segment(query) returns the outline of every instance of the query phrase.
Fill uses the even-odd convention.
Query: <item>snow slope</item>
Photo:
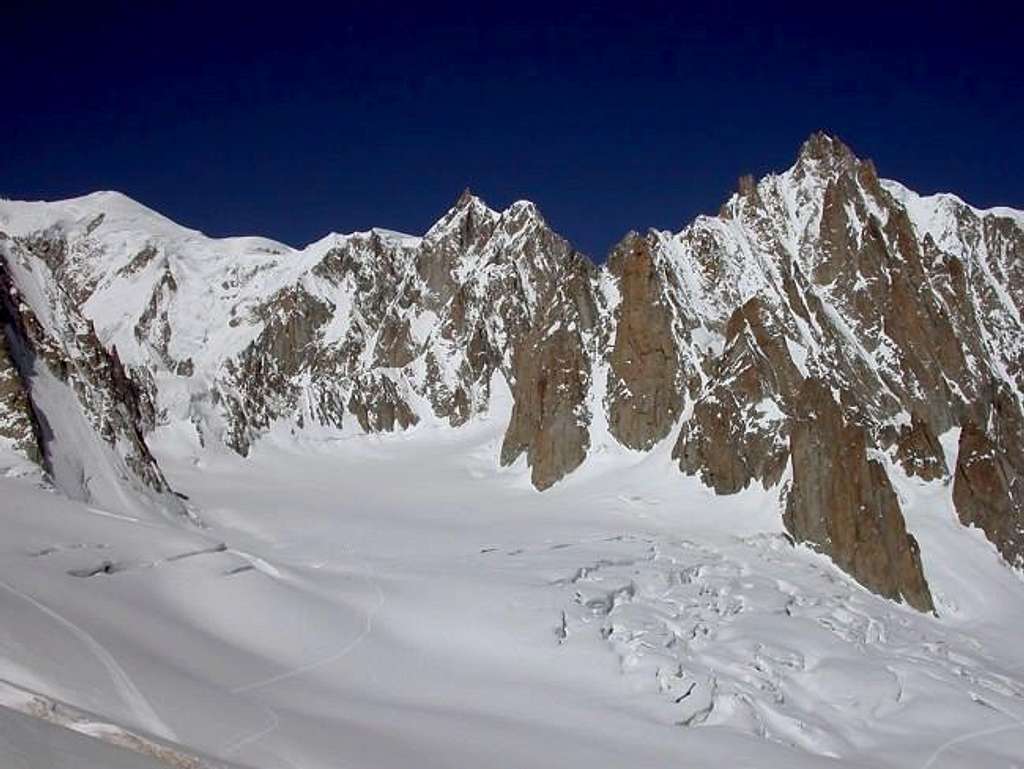
[[[325,237],[300,251],[262,238],[207,239],[114,192],[51,204],[0,201],[4,325],[31,355],[6,364],[26,398],[11,400],[9,433],[33,407],[49,477],[0,443],[0,767],[617,767],[888,767],[1021,766],[1024,753],[1024,652],[1019,643],[1023,582],[981,531],[962,525],[951,501],[961,434],[1018,413],[1022,378],[1020,214],[976,211],[951,196],[917,197],[824,136],[815,136],[789,171],[741,186],[718,217],[702,217],[679,232],[629,236],[613,268],[598,269],[552,231],[528,201],[497,213],[468,193],[422,238],[381,230]],[[805,377],[819,377],[872,432],[865,455],[883,465],[919,554],[937,614],[921,613],[872,593],[784,531],[779,496],[798,483],[786,433]],[[974,458],[1018,457],[1000,447]]]
[[[957,524],[946,485],[906,479],[899,484],[911,528],[921,540],[941,616],[926,616],[868,593],[816,553],[789,544],[781,532],[774,489],[718,498],[694,480],[670,472],[667,443],[644,455],[607,445],[579,472],[542,495],[531,488],[524,462],[499,470],[494,460],[507,417],[507,395],[496,382],[496,412],[459,430],[425,423],[397,436],[269,435],[246,461],[220,446],[196,451],[186,425],[159,430],[153,446],[174,487],[187,493],[209,526],[200,530],[112,514],[64,499],[27,478],[0,478],[6,525],[0,560],[0,680],[91,713],[93,720],[176,746],[212,766],[219,759],[250,767],[663,767],[667,766],[904,767],[1011,766],[1024,754],[1024,655],[1017,638],[1023,605],[1020,576],[1004,566],[989,543]],[[31,767],[62,766],[39,746],[42,728],[0,709],[0,764]],[[89,757],[78,734],[46,744]]]

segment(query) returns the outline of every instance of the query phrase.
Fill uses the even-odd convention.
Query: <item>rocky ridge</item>
[[[9,281],[18,292],[31,272],[48,291],[29,306],[58,307],[71,324],[47,329],[50,338],[80,338],[94,357],[70,374],[67,381],[94,380],[88,392],[109,392],[123,419],[100,434],[127,447],[120,455],[149,488],[163,488],[143,437],[155,424],[190,422],[199,442],[221,441],[243,455],[276,423],[304,430],[395,431],[428,419],[458,426],[489,410],[496,384],[511,391],[512,415],[497,459],[506,466],[524,457],[536,488],[546,489],[582,464],[601,430],[626,448],[643,452],[668,439],[680,469],[726,495],[756,484],[779,488],[784,522],[793,537],[820,549],[867,587],[927,611],[932,605],[917,546],[907,530],[887,473],[894,467],[924,480],[950,483],[962,522],[980,527],[1009,563],[1024,565],[1024,324],[1024,214],[1007,209],[977,210],[950,195],[922,197],[886,179],[835,137],[817,133],[804,144],[792,168],[757,181],[746,177],[716,217],[702,216],[679,232],[630,233],[598,268],[550,228],[534,205],[523,200],[497,212],[467,191],[422,238],[381,230],[327,237],[300,250],[259,238],[211,239],[176,224],[116,193],[100,193],[59,204],[0,202],[5,262],[23,266]],[[6,318],[8,348],[0,348],[0,434],[31,453],[32,398],[7,350],[22,332]],[[954,466],[949,466],[938,438],[952,429],[961,434]],[[111,413],[82,397],[86,413]]]
[[[186,508],[170,489],[143,436],[155,427],[154,408],[146,393],[125,370],[115,348],[107,349],[98,339],[93,323],[82,316],[75,296],[56,275],[67,258],[64,241],[38,237],[13,238],[0,236],[0,407],[0,438],[7,448],[40,465],[61,491],[73,498],[104,505],[127,514],[152,507],[171,515],[186,515]]]

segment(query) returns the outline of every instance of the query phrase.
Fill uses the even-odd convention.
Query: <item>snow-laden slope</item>
[[[0,469],[18,468],[28,460],[45,470],[51,481],[68,497],[98,504],[128,515],[182,515],[186,511],[180,500],[171,493],[146,444],[144,434],[155,422],[151,400],[123,367],[116,350],[107,349],[96,336],[94,324],[84,316],[70,286],[54,277],[47,262],[55,253],[40,245],[44,259],[31,258],[9,237],[0,238],[0,458]],[[32,243],[49,242],[33,238]]]
[[[641,450],[677,429],[681,464],[724,492],[758,479],[773,482],[785,461],[786,446],[765,436],[787,434],[798,384],[809,377],[824,381],[878,449],[890,450],[917,418],[929,443],[952,426],[986,422],[993,390],[1007,388],[1020,411],[1024,369],[1023,215],[1008,209],[976,210],[951,195],[921,197],[878,174],[835,138],[818,134],[808,139],[791,169],[743,184],[715,217],[702,216],[680,231],[629,235],[609,261],[609,270],[598,270],[548,227],[534,205],[523,200],[498,213],[467,192],[422,238],[381,230],[329,236],[298,250],[261,238],[211,238],[184,228],[116,192],[51,203],[0,202],[0,229],[17,242],[8,249],[39,272],[39,281],[60,284],[154,403],[157,422],[190,421],[199,441],[220,441],[243,453],[276,422],[373,432],[404,428],[429,415],[459,425],[488,409],[490,376],[500,370],[520,403],[501,453],[505,464],[526,451],[539,488],[554,483],[585,460],[590,442],[604,439],[591,423],[608,424],[617,441]],[[733,467],[718,467],[716,440],[744,429],[758,437]],[[753,366],[760,392],[715,409],[737,372]],[[571,369],[572,373],[548,385],[537,369]],[[901,456],[904,465],[938,459]]]
[[[1024,216],[1008,210],[977,211],[952,196],[920,197],[875,172],[835,138],[813,135],[790,170],[742,183],[720,212],[675,232],[630,233],[599,269],[571,248],[527,201],[496,212],[467,192],[422,238],[381,230],[330,236],[299,250],[259,238],[210,239],[112,192],[56,203],[0,202],[0,506],[5,528],[0,559],[0,705],[8,706],[0,750],[32,767],[66,760],[39,749],[40,738],[72,751],[91,735],[88,760],[122,762],[121,748],[183,766],[586,766],[808,766],[1000,766],[1024,752],[1024,660],[1015,641],[1024,598],[1018,566],[1024,562]]]
[[[669,472],[669,442],[644,455],[608,447],[576,475],[542,495],[532,489],[524,463],[500,470],[494,459],[509,410],[505,393],[503,411],[460,430],[423,424],[398,436],[328,440],[274,433],[245,460],[220,448],[196,451],[184,426],[160,431],[153,445],[174,486],[187,492],[210,524],[202,532],[133,519],[63,500],[24,479],[1,479],[6,533],[0,559],[0,680],[92,713],[92,718],[203,755],[253,767],[529,767],[800,766],[901,767],[1009,766],[1024,750],[1024,658],[1017,640],[1024,590],[983,536],[967,536],[952,512],[949,484],[904,479],[899,486],[913,531],[922,542],[940,617],[925,615],[870,594],[813,551],[789,545],[780,528],[773,491],[751,490],[726,498]],[[0,755],[32,768],[50,766],[18,730],[5,728]]]

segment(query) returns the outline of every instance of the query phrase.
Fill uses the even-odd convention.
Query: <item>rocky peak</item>
[[[514,202],[509,206],[505,213],[518,220],[538,220],[542,223],[546,224],[542,215],[539,209],[533,201],[522,199]]]
[[[796,163],[797,167],[806,167],[812,163],[828,169],[843,170],[850,170],[860,162],[851,149],[837,137],[825,131],[816,131],[805,140],[799,151]]]
[[[476,204],[481,204],[482,202],[472,191],[470,187],[466,186],[462,191],[456,200],[453,209],[458,210],[464,209]]]
[[[524,456],[536,488],[548,488],[583,463],[596,439],[644,452],[669,439],[679,467],[721,493],[737,493],[754,483],[775,489],[791,478],[785,521],[793,535],[816,546],[872,589],[928,610],[931,600],[886,469],[897,466],[927,483],[955,482],[954,500],[962,521],[981,527],[1009,561],[1021,556],[1021,463],[992,457],[1021,453],[1024,380],[1024,215],[1004,209],[980,212],[952,196],[920,197],[878,174],[837,137],[817,132],[804,143],[792,168],[759,180],[745,177],[719,217],[701,216],[680,232],[629,233],[600,269],[548,226],[535,204],[520,200],[498,213],[467,189],[422,239],[375,230],[325,239],[299,251],[259,238],[209,239],[113,195],[53,204],[0,203],[0,220],[11,223],[8,249],[21,267],[14,279],[54,335],[91,333],[79,321],[94,323],[96,343],[118,360],[106,367],[115,393],[131,381],[153,413],[126,411],[143,436],[152,422],[193,424],[199,440],[222,440],[242,452],[277,422],[370,432],[398,430],[432,417],[458,426],[491,409],[491,383],[503,378],[513,396],[512,414],[496,461],[509,465]],[[960,453],[953,467],[947,465],[940,437],[959,427]],[[8,413],[31,418],[18,388],[0,391]]]
[[[425,236],[426,240],[435,241],[455,237],[460,248],[470,247],[482,232],[489,233],[499,214],[488,206],[482,199],[472,193],[470,189],[466,187],[453,205],[428,231]]]

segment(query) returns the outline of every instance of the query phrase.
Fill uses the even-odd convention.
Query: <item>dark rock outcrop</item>
[[[588,424],[589,418],[584,406],[584,398],[589,386],[590,372],[578,333],[559,327],[539,339],[527,338],[516,352],[514,359],[517,374],[513,390],[514,403],[512,415],[501,449],[501,463],[508,466],[525,450],[533,484],[540,490],[546,489],[580,465],[585,458],[589,442]]]
[[[33,412],[28,390],[28,385],[24,377],[24,360],[19,366],[18,353],[24,344],[20,336],[19,318],[17,309],[18,295],[8,276],[5,262],[0,256],[0,440],[4,440],[18,453],[33,462],[41,464],[43,459],[41,430]]]
[[[747,487],[752,480],[758,479],[767,487],[776,485],[784,470],[788,456],[786,413],[802,378],[790,356],[783,337],[762,302],[754,297],[734,312],[727,326],[725,352],[715,361],[709,384],[695,404],[692,417],[684,424],[672,453],[684,472],[700,475],[703,481],[721,494],[735,493]]]
[[[963,524],[978,526],[1009,563],[1024,568],[1024,439],[1024,422],[1018,402],[1004,389],[996,395],[987,429],[969,420],[961,430],[953,491],[954,505]]]
[[[909,425],[904,425],[900,431],[895,446],[895,458],[908,473],[929,481],[946,477],[948,473],[942,447],[926,422],[914,414]]]
[[[299,286],[277,292],[268,303],[257,310],[256,314],[263,327],[259,336],[247,346],[238,358],[226,363],[225,389],[231,394],[228,404],[232,417],[226,437],[227,444],[241,454],[246,455],[254,438],[270,427],[274,420],[295,411],[301,390],[295,383],[296,377],[309,371],[315,359],[310,354],[322,326],[328,322],[334,309]],[[341,427],[341,415],[339,411],[335,423]]]
[[[457,427],[492,409],[493,383],[507,382],[514,403],[497,461],[508,465],[525,453],[535,487],[544,490],[583,463],[592,443],[612,440],[639,452],[671,437],[678,466],[723,494],[778,485],[790,460],[795,473],[786,513],[787,526],[874,590],[929,610],[931,598],[884,467],[891,461],[925,482],[954,477],[954,498],[962,521],[980,526],[1010,562],[1021,562],[1024,374],[1024,216],[1008,210],[980,211],[949,195],[924,198],[879,177],[875,167],[833,136],[817,132],[804,143],[792,168],[760,179],[745,177],[717,216],[701,216],[680,231],[628,235],[599,269],[550,228],[532,202],[519,201],[497,212],[467,190],[422,238],[379,230],[327,237],[301,251],[255,239],[224,242],[174,230],[166,219],[127,243],[123,234],[151,214],[122,196],[101,193],[39,231],[12,239],[14,256],[42,275],[69,339],[27,332],[35,353],[62,379],[81,389],[86,408],[106,437],[142,431],[127,443],[146,466],[141,435],[159,421],[190,420],[201,440],[222,440],[242,454],[277,422],[379,432],[401,430],[433,416]],[[0,349],[0,396],[24,437],[26,412]],[[947,468],[939,437],[962,427],[958,466]],[[124,422],[111,427],[110,403],[97,393],[123,399]],[[105,311],[104,302],[138,296],[121,314]],[[197,307],[216,321],[197,322]],[[605,423],[611,436],[591,434]]]
[[[814,379],[807,379],[800,390],[790,434],[793,475],[783,518],[787,529],[798,541],[806,542],[830,556],[838,565],[871,590],[887,597],[904,600],[916,609],[929,612],[934,608],[930,592],[924,577],[917,542],[907,532],[897,498],[882,465],[867,456],[866,434],[862,428],[847,421],[828,387]]]
[[[141,488],[168,511],[182,514],[186,511],[171,491],[143,436],[155,426],[155,410],[147,394],[127,373],[115,348],[107,349],[99,340],[93,323],[83,317],[74,293],[59,285],[47,297],[51,305],[42,309],[49,318],[50,327],[45,326],[15,283],[10,263],[13,259],[25,265],[32,258],[61,267],[66,254],[75,250],[57,236],[7,240],[0,255],[0,286],[5,343],[4,348],[21,384],[22,394],[15,397],[24,404],[22,413],[32,422],[34,438],[26,451],[50,471],[55,450],[75,455],[82,447],[53,445],[62,415],[45,414],[37,405],[33,382],[43,366],[73,395],[96,434],[125,466],[123,481],[130,487]],[[89,497],[90,489],[84,484],[82,488],[66,489],[71,495]]]
[[[608,270],[617,280],[621,300],[616,312],[615,340],[609,359],[608,406],[610,431],[621,443],[633,449],[646,450],[666,436],[678,419],[682,406],[682,370],[672,326],[672,315],[662,295],[664,280],[659,274],[654,259],[654,247],[650,239],[631,233],[612,253],[608,261]]]

